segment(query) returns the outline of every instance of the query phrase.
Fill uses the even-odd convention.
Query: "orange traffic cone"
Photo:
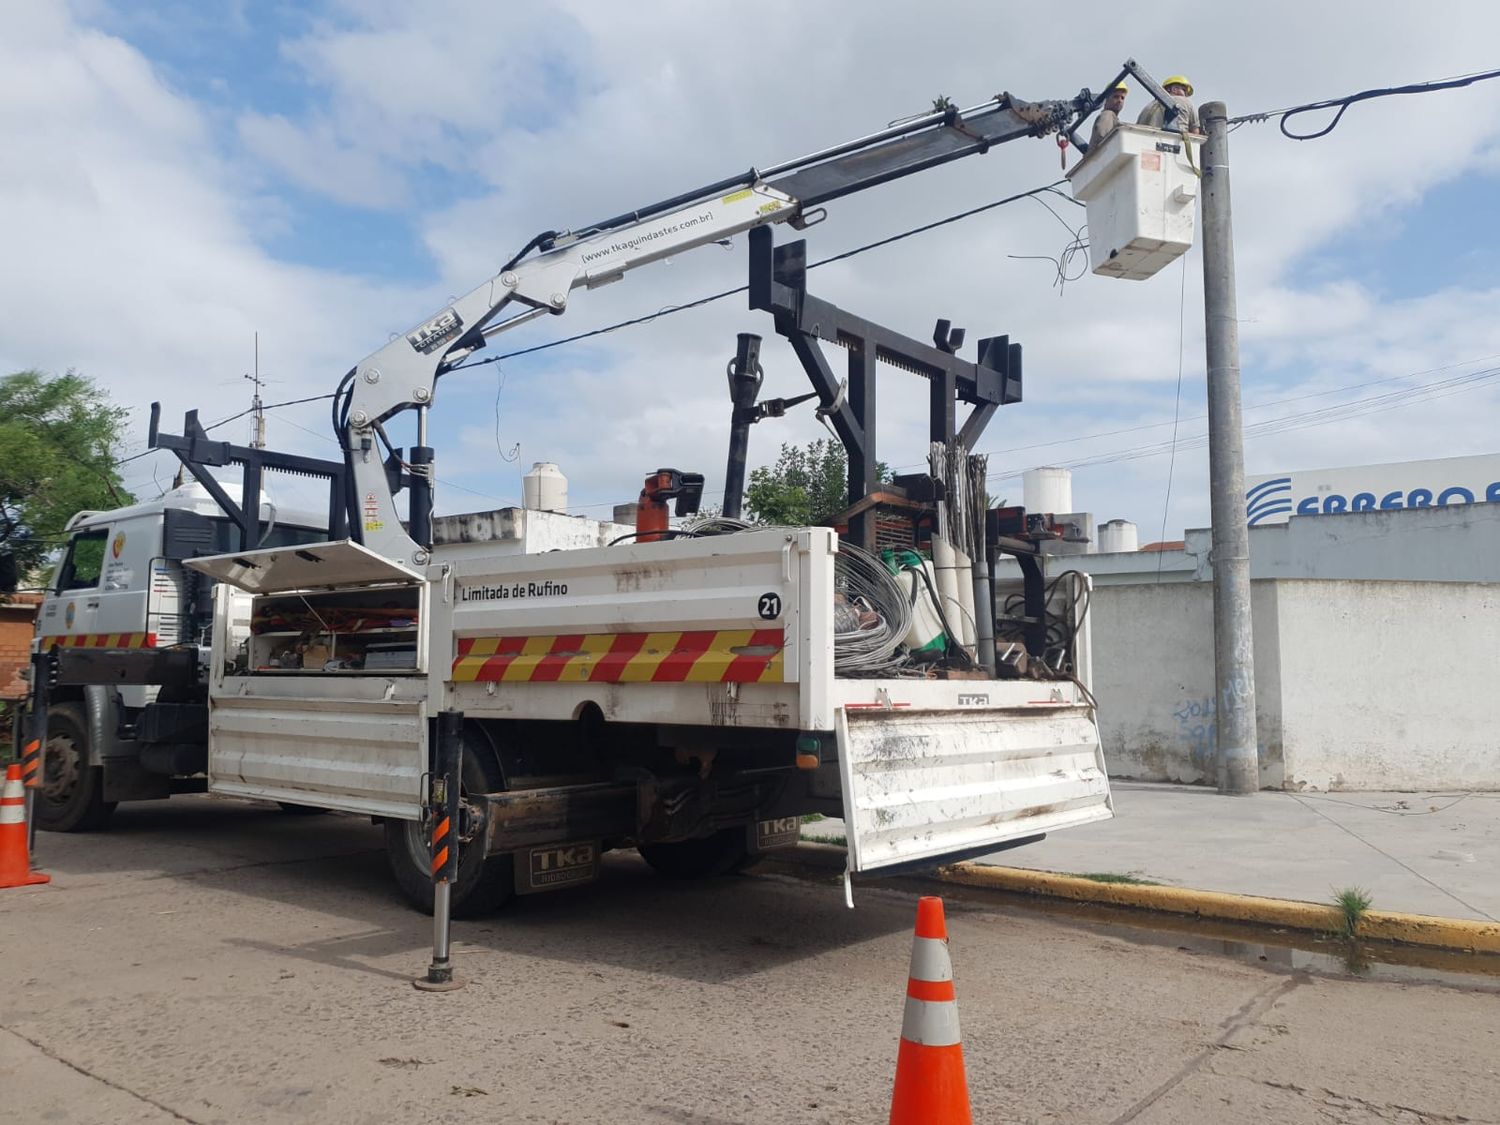
[[[905,1008],[889,1125],[973,1125],[962,1054],[957,1007],[942,899],[930,896],[919,899]]]
[[[31,872],[25,818],[25,799],[20,764],[12,764],[7,767],[4,786],[0,793],[0,889],[46,883],[50,882],[50,875]]]

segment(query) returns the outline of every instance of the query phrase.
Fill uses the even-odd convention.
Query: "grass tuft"
[[[1157,886],[1162,884],[1156,881],[1140,878],[1129,874],[1102,872],[1098,873],[1083,873],[1078,877],[1101,883],[1130,885]]]
[[[1352,938],[1357,936],[1359,923],[1364,917],[1372,903],[1371,893],[1366,889],[1355,886],[1351,886],[1337,892],[1334,898],[1334,905],[1340,911],[1343,921],[1343,935]]]

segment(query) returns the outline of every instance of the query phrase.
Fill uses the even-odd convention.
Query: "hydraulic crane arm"
[[[384,556],[420,565],[428,560],[432,451],[426,447],[427,413],[438,377],[497,334],[543,314],[565,312],[573,289],[609,284],[642,265],[770,223],[810,224],[820,219],[817,209],[827,202],[1025,137],[1067,131],[1100,100],[1085,90],[1068,101],[1024,102],[1005,93],[970,110],[943,109],[771,168],[748,172],[578,230],[543,234],[489,280],[361,361],[346,375],[335,396],[334,418],[351,470],[350,525],[353,537]],[[376,439],[384,439],[383,422],[408,408],[417,411],[417,441],[406,464],[383,464]],[[403,529],[391,484],[404,467],[412,482],[411,535]]]

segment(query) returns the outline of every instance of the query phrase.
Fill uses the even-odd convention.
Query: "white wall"
[[[1286,525],[1251,529],[1251,564],[1258,735],[1262,785],[1315,789],[1500,789],[1500,694],[1495,685],[1500,639],[1500,502],[1458,507],[1295,517]],[[1113,776],[1212,784],[1215,740],[1211,546],[1208,531],[1191,530],[1182,551],[1049,558],[1049,574],[1076,567],[1093,575],[1093,674],[1107,759]],[[1012,563],[997,567],[998,576],[1010,577]]]
[[[1500,637],[1500,585],[1470,583],[1290,581],[1278,583],[1281,674],[1288,688],[1283,694],[1285,783],[1288,788],[1341,789],[1500,789],[1500,694],[1495,683]]]
[[[1144,780],[1216,783],[1214,760],[1216,738],[1212,596],[1210,584],[1169,579],[1159,584],[1100,585],[1095,587],[1092,606],[1093,689],[1099,701],[1101,733],[1111,776]],[[1279,676],[1277,667],[1276,584],[1260,582],[1252,585],[1252,611],[1256,617],[1255,671],[1262,785],[1280,786],[1283,774]]]

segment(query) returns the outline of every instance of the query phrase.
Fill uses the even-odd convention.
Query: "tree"
[[[115,468],[127,412],[111,403],[107,394],[90,379],[71,371],[58,377],[29,369],[0,379],[0,554],[11,556],[22,575],[38,567],[58,538],[67,520],[79,510],[116,508],[133,501]]]
[[[830,525],[834,516],[847,507],[847,460],[842,445],[830,439],[816,439],[803,448],[783,444],[774,468],[761,467],[752,471],[745,495],[746,508],[751,520],[758,523],[798,526]],[[877,463],[877,480],[890,480],[890,471],[884,463]]]

